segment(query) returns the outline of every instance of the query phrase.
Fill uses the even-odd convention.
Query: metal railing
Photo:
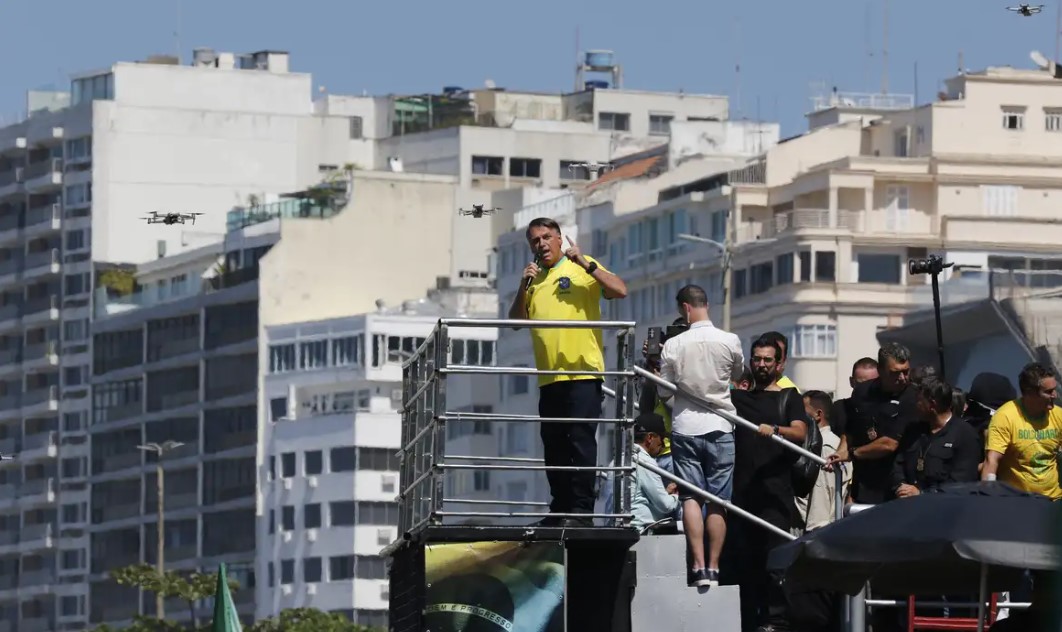
[[[448,518],[510,519],[515,518],[573,517],[614,519],[619,526],[628,526],[633,516],[630,511],[631,494],[628,482],[634,473],[633,450],[634,383],[633,360],[634,322],[517,320],[495,319],[444,319],[439,320],[434,330],[403,364],[403,391],[400,460],[399,539],[407,540],[429,526],[446,525]],[[617,399],[615,417],[590,419],[541,417],[530,415],[495,413],[475,413],[446,410],[446,382],[449,375],[502,375],[586,375],[617,378],[621,397]],[[523,367],[450,365],[451,345],[449,330],[454,327],[471,328],[561,329],[617,329],[618,352],[615,370],[544,371]],[[573,514],[519,511],[450,511],[446,504],[497,505],[503,508],[526,503],[509,501],[474,501],[446,498],[444,480],[449,471],[518,471],[617,472],[614,513]],[[446,424],[478,421],[505,423],[597,423],[618,425],[621,431],[615,433],[612,448],[614,466],[561,466],[540,464],[538,459],[448,454],[446,446]]]

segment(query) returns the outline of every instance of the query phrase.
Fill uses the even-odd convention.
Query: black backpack
[[[801,454],[793,464],[791,472],[792,484],[796,497],[807,498],[814,487],[821,469],[820,464]],[[805,419],[807,430],[802,447],[806,450],[818,456],[822,455],[823,439],[817,424]],[[782,390],[780,401],[780,418],[785,421],[792,421],[785,419],[789,399],[796,390],[792,388]]]

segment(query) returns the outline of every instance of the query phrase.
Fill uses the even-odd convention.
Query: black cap
[[[650,412],[641,414],[635,419],[634,428],[635,435],[642,435],[648,433],[654,433],[662,437],[666,435],[666,430],[664,420],[662,416],[658,414]]]

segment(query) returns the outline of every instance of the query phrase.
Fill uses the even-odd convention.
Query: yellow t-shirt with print
[[[997,479],[1027,492],[1038,493],[1053,499],[1062,498],[1062,488],[1059,484],[1059,475],[1057,453],[1062,441],[1062,409],[1054,406],[1044,419],[1030,420],[1020,406],[1017,399],[1002,405],[991,419],[987,435],[986,449],[1003,454],[997,472]]]
[[[782,389],[787,389],[789,388],[796,389],[799,394],[800,391],[792,380],[788,377],[784,375],[778,379],[777,382],[778,387]]]
[[[661,416],[664,420],[666,436],[663,439],[663,447],[658,456],[670,454],[671,450],[671,444],[670,437],[672,429],[672,418],[670,412],[658,396],[656,406],[653,412]]]
[[[527,301],[529,320],[570,320],[601,321],[600,301],[603,297],[603,287],[580,266],[563,256],[553,267],[539,273],[530,286]],[[531,328],[531,336],[536,364],[539,370],[604,371],[603,336],[600,329],[554,328]],[[565,375],[539,375],[539,387],[562,381],[593,379],[602,379],[601,376],[569,374]],[[593,258],[584,256],[587,262],[595,262]]]

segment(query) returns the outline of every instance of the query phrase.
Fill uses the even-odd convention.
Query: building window
[[[773,284],[773,262],[766,262],[751,266],[749,270],[749,294],[757,294],[766,292],[770,290]]]
[[[330,526],[352,526],[356,523],[357,505],[356,501],[338,501],[329,503],[330,522]]]
[[[613,131],[630,131],[630,114],[624,113],[601,112],[599,115],[599,122],[598,126],[600,130]]]
[[[322,581],[322,561],[320,557],[313,557],[311,558],[304,558],[303,563],[304,579],[304,583],[317,583]]]
[[[296,369],[296,356],[294,344],[284,344],[280,345],[270,345],[270,373],[278,373],[292,371]]]
[[[304,468],[305,474],[309,476],[320,475],[323,470],[323,460],[322,451],[318,450],[304,452]]]
[[[451,339],[451,364],[482,366],[492,366],[494,362],[494,341]]]
[[[486,471],[475,471],[473,474],[473,491],[490,491],[490,472]]]
[[[815,272],[814,274],[815,282],[829,282],[831,283],[836,281],[836,253],[832,251],[815,251]]]
[[[282,454],[281,459],[281,467],[282,471],[281,474],[283,478],[290,478],[295,476],[295,469],[296,456],[294,452],[290,452]]]
[[[541,178],[541,160],[528,158],[510,158],[509,165],[509,174],[511,177],[534,178]]]
[[[318,503],[304,505],[303,517],[305,529],[315,529],[320,528],[322,524],[321,505]]]
[[[328,366],[328,340],[318,340],[314,341],[300,343],[300,369],[305,370],[311,370],[324,368]]]
[[[363,118],[359,116],[349,118],[349,139],[363,139]]]
[[[1062,109],[1045,109],[1045,131],[1052,132],[1062,132]]]
[[[292,584],[294,581],[295,567],[295,563],[293,559],[281,560],[281,584]]]
[[[905,128],[894,133],[894,155],[898,157],[908,157],[909,138],[908,131]]]
[[[353,447],[339,447],[330,449],[330,472],[337,472],[353,471],[356,469],[357,455],[357,448]]]
[[[776,284],[780,285],[791,284],[794,280],[794,258],[793,253],[786,253],[776,257],[776,273],[777,275]]]
[[[295,510],[294,506],[283,506],[281,514],[281,529],[284,531],[293,531],[295,528]]]
[[[747,294],[747,283],[748,271],[744,269],[734,271],[732,281],[731,291],[734,299],[741,299]]]
[[[345,555],[343,556],[335,556],[330,558],[330,566],[329,581],[337,581],[350,580],[354,578],[355,555]]]
[[[503,176],[503,172],[504,158],[500,157],[486,156],[472,156],[472,174],[478,175]]]
[[[529,379],[527,375],[514,375],[509,377],[511,377],[510,394],[514,395],[525,394],[529,392]]]
[[[332,340],[332,345],[333,361],[335,366],[361,365],[362,349],[363,344],[361,336],[349,336]]]
[[[671,134],[670,125],[674,118],[672,115],[650,114],[649,117],[649,134],[652,135],[667,136]]]
[[[986,215],[997,217],[1012,217],[1017,214],[1018,194],[1021,187],[1014,186],[982,185],[983,203]]]
[[[1002,114],[1002,123],[1003,129],[1013,131],[1021,131],[1024,127],[1024,116],[1025,108],[1021,107],[1004,107]]]
[[[792,358],[834,358],[837,354],[836,325],[797,325],[790,337],[792,348],[789,353]]]
[[[899,255],[861,253],[856,255],[858,274],[857,282],[864,283],[899,284],[901,279],[901,263]]]

